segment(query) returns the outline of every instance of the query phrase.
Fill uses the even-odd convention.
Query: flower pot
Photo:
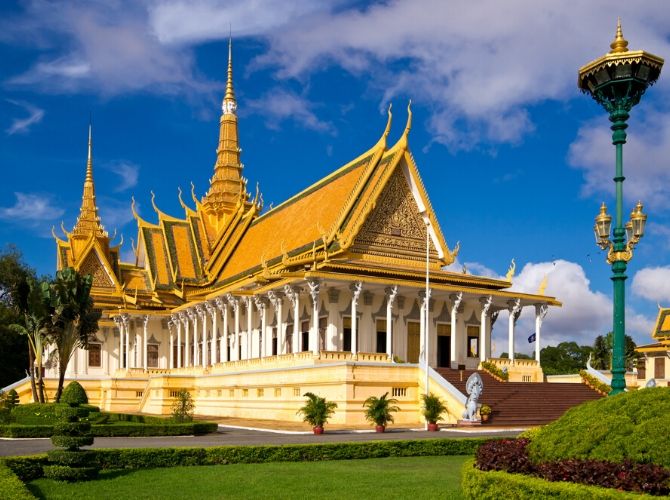
[[[481,414],[481,419],[482,423],[488,422],[490,418],[490,414],[483,414],[482,416]]]
[[[436,423],[428,423],[427,428],[427,430],[431,432],[435,432],[439,430],[439,425]]]
[[[323,426],[314,426],[313,429],[313,433],[316,435],[320,435],[324,433],[324,429]]]
[[[376,425],[375,430],[376,432],[381,433],[385,432],[385,426],[383,425]]]

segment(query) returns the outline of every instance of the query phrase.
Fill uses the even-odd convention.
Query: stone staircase
[[[480,402],[489,405],[492,410],[490,424],[498,426],[530,426],[546,424],[557,419],[570,408],[584,402],[598,399],[602,396],[582,383],[546,383],[500,382],[484,371],[478,371],[483,381],[484,388]],[[439,374],[467,396],[465,385],[468,378],[475,371],[471,370],[454,370],[446,368],[435,368]]]

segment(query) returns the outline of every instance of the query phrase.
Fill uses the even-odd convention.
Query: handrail
[[[433,369],[432,367],[428,366],[428,373],[431,379],[431,381],[436,383],[458,401],[464,405],[467,401],[467,397],[459,390],[452,384]],[[425,372],[425,363],[420,363],[418,367]]]

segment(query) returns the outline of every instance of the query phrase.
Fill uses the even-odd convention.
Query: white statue
[[[466,383],[466,391],[468,394],[468,398],[465,405],[465,410],[463,413],[463,420],[468,421],[478,421],[477,415],[478,401],[483,390],[483,382],[479,374],[475,371],[468,379]]]
[[[656,383],[655,379],[651,379],[646,383],[645,388],[652,388],[656,387]]]

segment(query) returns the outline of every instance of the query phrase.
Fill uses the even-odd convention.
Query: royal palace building
[[[216,157],[208,191],[199,199],[192,188],[190,200],[179,199],[184,213],[177,217],[162,212],[151,197],[155,216],[146,221],[133,208],[138,230],[132,263],[120,262],[120,244],[115,244],[103,227],[96,203],[90,130],[81,212],[73,229],[56,238],[58,268],[71,267],[94,277],[93,302],[103,313],[99,330],[71,360],[66,378],[77,379],[86,387],[91,402],[109,410],[167,413],[178,390],[186,387],[195,399],[197,414],[293,420],[307,390],[339,403],[333,423],[363,423],[362,400],[388,392],[400,402],[399,423],[420,422],[419,398],[426,388],[448,400],[450,422],[459,418],[466,397],[435,370],[475,369],[487,359],[508,370],[511,381],[543,381],[539,360],[541,325],[549,306],[561,305],[541,289],[536,295],[511,291],[513,268],[504,280],[445,270],[458,254],[458,245],[450,249],[434,213],[408,144],[412,118],[410,107],[404,131],[395,145],[387,142],[392,123],[390,107],[385,130],[371,148],[319,181],[267,211],[260,193],[249,194],[240,159],[237,106],[233,83],[230,51]],[[524,308],[536,316],[536,359],[514,360],[515,323]],[[508,350],[512,359],[492,359],[491,331],[500,311],[508,311]],[[48,369],[48,387],[56,386],[57,372]]]

